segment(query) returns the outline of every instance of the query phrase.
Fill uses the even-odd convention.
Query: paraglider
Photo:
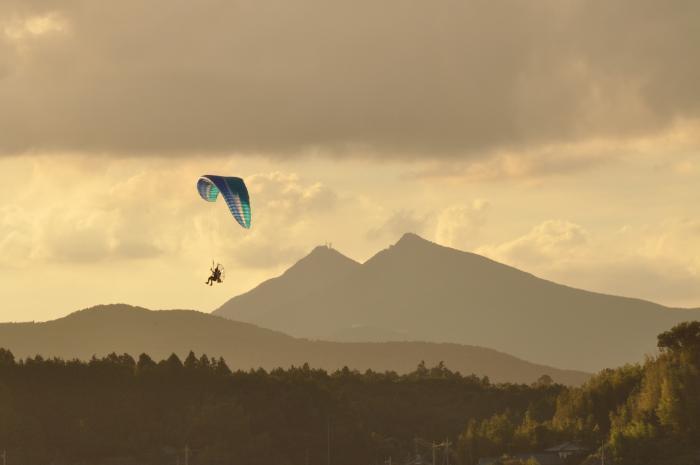
[[[227,177],[215,175],[205,175],[200,177],[197,183],[197,188],[200,195],[204,200],[211,202],[215,202],[219,193],[222,195],[231,213],[239,224],[244,228],[249,229],[251,224],[251,219],[250,200],[247,188],[243,180],[237,177]]]
[[[222,196],[230,212],[240,226],[248,230],[251,225],[251,217],[250,200],[247,188],[242,178],[234,177],[228,177],[216,175],[205,175],[200,177],[197,183],[197,189],[201,198],[209,202],[215,202],[219,194]],[[215,267],[212,261],[211,275],[207,280],[205,284],[212,286],[214,282],[218,283],[222,283],[225,276],[223,266],[218,262]]]
[[[222,283],[225,276],[225,272],[223,266],[218,262],[215,267],[212,261],[212,266],[210,270],[212,274],[208,279],[205,284],[212,286],[214,282]]]

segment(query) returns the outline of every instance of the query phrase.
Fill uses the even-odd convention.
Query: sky
[[[449,247],[478,253],[554,281],[594,291],[638,297],[673,306],[700,307],[700,57],[698,53],[700,3],[693,1],[620,0],[464,1],[275,0],[118,2],[6,0],[0,6],[0,321],[45,321],[95,304],[121,302],[157,309],[184,308],[211,311],[232,297],[279,273],[324,242],[361,262],[410,231]],[[222,203],[208,204],[199,198],[194,185],[202,173],[245,177],[252,198],[253,226],[248,232],[237,226]],[[216,287],[204,286],[212,259],[226,265],[226,282]]]

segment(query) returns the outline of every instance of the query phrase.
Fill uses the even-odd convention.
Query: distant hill
[[[411,372],[422,359],[431,367],[442,361],[451,369],[463,373],[489,377],[492,381],[533,382],[543,374],[548,374],[555,380],[565,384],[580,384],[589,377],[586,373],[557,369],[527,362],[490,349],[464,345],[415,342],[365,343],[343,343],[312,341],[294,338],[278,332],[194,311],[183,310],[155,311],[124,305],[109,305],[83,310],[57,320],[41,323],[0,323],[0,346],[9,349],[19,358],[36,355],[88,359],[93,355],[103,355],[113,352],[137,355],[144,352],[156,359],[164,358],[174,352],[183,357],[191,350],[213,356],[223,356],[231,368],[267,368],[299,366],[307,361],[311,366],[332,370],[346,366],[360,370],[371,369],[378,371],[393,370],[400,373]]]
[[[236,320],[249,322],[300,337],[357,341],[374,340],[381,335],[388,340],[417,340],[461,343],[489,347],[530,360],[536,360],[550,365],[591,371],[642,360],[645,354],[653,352],[656,335],[680,321],[700,318],[700,310],[672,309],[642,300],[594,293],[557,284],[475,254],[440,246],[412,234],[406,234],[393,246],[378,253],[360,266],[330,248],[317,248],[279,277],[265,282],[249,292],[233,298],[216,310],[215,314]],[[372,328],[365,331],[353,328]]]

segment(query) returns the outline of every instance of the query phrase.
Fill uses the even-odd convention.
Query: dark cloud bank
[[[698,57],[700,2],[643,0],[599,1],[403,1],[254,0],[185,2],[173,0],[100,2],[88,1],[38,2],[11,0],[0,7],[0,153],[70,150],[127,154],[211,153],[229,151],[258,151],[283,155],[317,147],[340,155],[358,147],[380,156],[464,156],[502,147],[525,146],[598,137],[625,137],[661,130],[680,118],[697,118],[700,108],[700,61]],[[63,27],[46,33],[10,34],[28,19],[50,14]]]

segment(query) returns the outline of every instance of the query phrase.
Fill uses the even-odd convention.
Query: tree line
[[[112,354],[87,361],[32,357],[17,361],[9,350],[0,349],[0,451],[7,450],[7,465],[130,464],[227,464],[382,464],[389,456],[396,465],[419,453],[429,457],[425,444],[449,440],[450,464],[475,465],[479,458],[537,451],[568,440],[588,446],[594,456],[604,450],[607,464],[634,465],[665,463],[692,464],[700,443],[700,321],[682,324],[659,336],[660,354],[639,364],[601,371],[583,386],[570,388],[553,383],[547,375],[532,384],[494,384],[485,378],[453,372],[442,363],[430,368],[421,362],[413,372],[405,374],[344,369],[330,372],[305,366],[271,370],[232,370],[223,359],[190,353],[183,361],[174,354],[159,362],[142,353],[137,360],[126,354]]]
[[[535,404],[524,410],[507,409],[485,419],[471,419],[459,438],[459,449],[462,462],[468,465],[476,464],[479,457],[505,455],[541,450],[559,441],[575,441],[589,448],[598,460],[605,458],[605,463],[623,465],[691,465],[700,463],[700,321],[682,323],[658,336],[659,354],[646,359],[643,363],[603,370],[580,387],[564,389],[557,395],[555,409],[551,413],[541,409]]]

